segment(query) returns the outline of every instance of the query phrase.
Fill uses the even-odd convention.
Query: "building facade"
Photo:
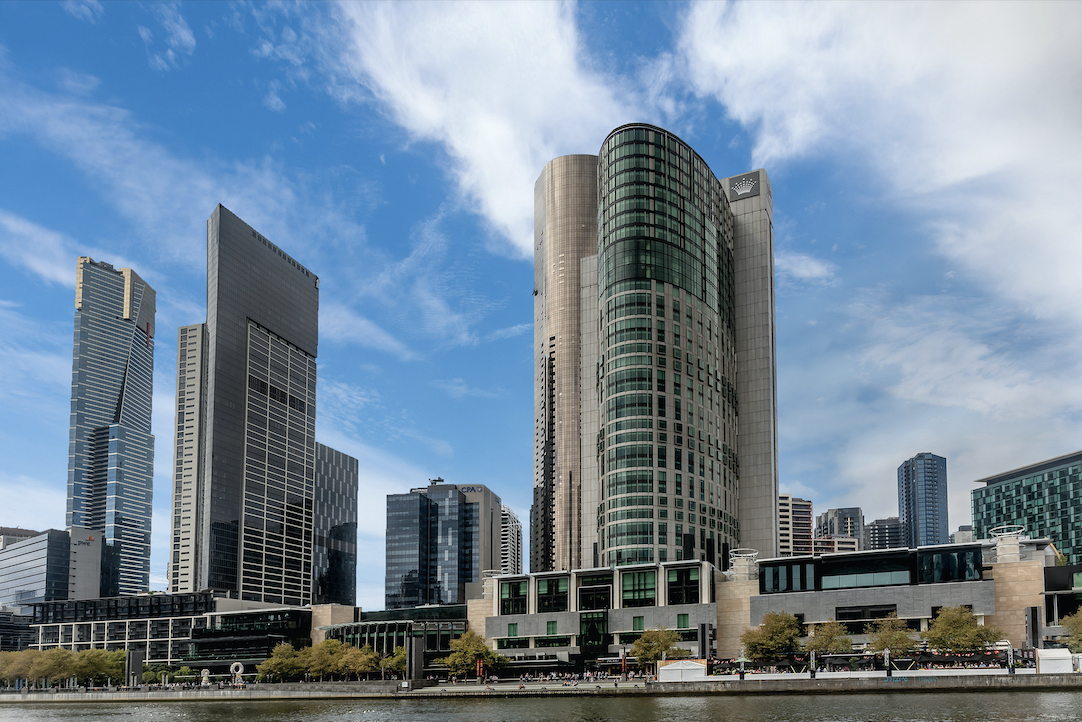
[[[155,291],[130,268],[116,269],[110,264],[80,256],[76,270],[76,300],[67,494],[66,527],[99,531],[106,547],[102,575],[103,593],[134,594],[148,589],[153,488],[154,438],[151,434],[155,308]]]
[[[520,574],[523,570],[523,542],[521,522],[513,510],[506,505],[501,505],[501,515],[500,572],[506,574]]]
[[[856,539],[860,550],[864,536],[864,518],[860,507],[849,507],[845,508],[829,509],[816,517],[815,538],[844,537]]]
[[[776,549],[777,460],[771,193],[765,170],[719,180],[699,155],[677,137],[655,126],[636,124],[615,129],[604,142],[599,156],[565,156],[548,163],[535,188],[535,339],[537,363],[535,394],[535,499],[531,514],[531,571],[696,559],[726,564],[728,548],[750,545],[772,555]],[[596,171],[595,197],[590,200],[590,168]],[[593,249],[588,244],[591,229],[596,230]]]
[[[786,494],[779,494],[777,503],[778,533],[779,542],[778,549],[778,556],[808,555],[812,553],[813,526],[812,522],[813,516],[812,502]]]
[[[314,497],[313,572],[313,605],[334,604],[354,606],[356,602],[356,586],[359,470],[358,460],[317,442]]]
[[[405,494],[392,494],[387,497],[385,604],[387,610],[433,604],[462,604],[468,599],[480,597],[482,592],[482,572],[501,569],[502,503],[484,484],[458,485],[444,483],[442,479],[434,479],[428,487],[416,488]]]
[[[103,538],[101,532],[74,527],[67,531],[51,530],[9,544],[0,550],[0,607],[27,608],[34,603],[58,600],[77,600],[94,598],[100,595],[102,571]]]
[[[947,499],[947,475],[945,458],[924,452],[902,463],[897,470],[899,519],[902,528],[903,542],[911,548],[928,545],[949,543],[949,529]]]
[[[903,538],[901,523],[898,517],[889,517],[875,520],[865,525],[864,543],[863,550],[876,550],[897,548],[905,545]]]
[[[1082,496],[1082,450],[978,480],[974,483],[981,485],[971,491],[973,533],[978,538],[986,538],[992,529],[1005,525],[1022,525],[1030,535],[1051,537],[1059,551],[1067,556],[1072,563],[1082,563],[1082,513],[1079,500]]]
[[[313,529],[314,521],[316,372],[319,278],[220,204],[208,220],[208,313],[206,325],[185,327],[201,349],[178,357],[178,378],[184,377],[184,428],[178,423],[174,477],[174,530],[170,577],[175,589],[209,589],[249,601],[293,605],[311,604],[313,594]],[[185,550],[185,532],[192,546]],[[196,360],[196,367],[179,366]],[[181,404],[178,380],[178,415]],[[185,471],[198,463],[199,470]]]

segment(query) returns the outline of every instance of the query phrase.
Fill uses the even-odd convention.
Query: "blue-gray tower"
[[[66,526],[100,531],[104,540],[101,596],[134,594],[148,589],[153,487],[154,438],[151,434],[155,308],[156,292],[130,268],[115,269],[109,264],[81,256],[77,261],[76,292]]]
[[[902,540],[911,548],[926,545],[949,543],[946,459],[924,451],[902,463],[898,468],[898,490],[899,518],[902,529]]]

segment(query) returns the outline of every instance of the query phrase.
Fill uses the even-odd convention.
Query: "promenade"
[[[1011,675],[1000,669],[952,669],[897,672],[889,679],[884,672],[820,672],[814,680],[806,674],[748,674],[743,682],[735,675],[712,676],[707,681],[662,683],[639,680],[625,681],[583,682],[567,687],[560,682],[533,682],[520,685],[517,680],[478,685],[474,682],[416,687],[399,682],[336,682],[304,684],[257,684],[238,689],[228,688],[103,691],[0,693],[0,705],[28,703],[106,703],[129,702],[290,700],[388,698],[467,698],[491,697],[671,695],[758,695],[851,694],[922,692],[1011,692],[1065,690],[1082,691],[1082,674],[1035,674],[1031,668]]]

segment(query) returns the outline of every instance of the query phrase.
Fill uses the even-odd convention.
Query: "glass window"
[[[633,631],[639,632],[644,631],[644,616],[633,616]]]
[[[527,607],[526,603],[527,587],[528,582],[525,580],[520,581],[502,582],[501,587],[500,614],[504,615],[515,614],[525,614]]]
[[[689,628],[689,614],[677,614],[677,629],[685,629]]]
[[[518,623],[509,623],[507,626],[507,637],[518,637]]]
[[[546,621],[546,634],[550,636],[557,634],[557,621]]]
[[[539,613],[561,612],[568,610],[568,588],[569,580],[566,576],[554,579],[538,579],[538,591],[537,600]]]
[[[651,570],[640,572],[627,572],[622,575],[622,607],[654,606],[656,602],[656,572]]]
[[[682,604],[699,604],[699,567],[690,567],[692,568],[672,569],[668,570],[668,601],[669,605]]]

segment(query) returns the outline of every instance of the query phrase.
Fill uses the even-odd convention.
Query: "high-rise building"
[[[313,525],[313,604],[338,604],[355,607],[356,592],[359,464],[357,459],[316,442],[316,458]]]
[[[950,534],[950,544],[961,543],[966,543],[975,541],[975,537],[973,525],[960,525],[957,531]]]
[[[462,485],[448,484],[437,478],[427,487],[416,488],[405,494],[387,495],[385,604],[387,610],[429,604],[457,604],[482,596],[482,572],[501,568],[502,508],[501,499],[482,484]]]
[[[847,507],[845,508],[829,509],[816,517],[815,532],[815,538],[827,538],[834,537],[849,538],[857,540],[857,548],[852,551],[861,550],[864,537],[864,518],[860,507]],[[844,551],[850,551],[846,547]]]
[[[531,527],[531,572],[696,558],[725,565],[728,547],[750,546],[771,557],[777,550],[777,460],[771,191],[765,170],[719,180],[688,145],[663,129],[637,123],[615,129],[603,143],[600,156],[575,155],[556,158],[547,165],[535,185],[535,472]]]
[[[501,505],[501,512],[500,572],[504,574],[521,574],[523,568],[522,557],[523,549],[522,545],[523,541],[521,524],[519,518],[511,508],[506,505]]]
[[[864,550],[892,549],[906,546],[903,537],[901,524],[898,517],[889,517],[875,520],[865,525],[865,531],[863,543]]]
[[[978,539],[987,539],[991,530],[1006,525],[1021,525],[1031,538],[1050,537],[1060,553],[1067,556],[1071,564],[1082,564],[1082,521],[1078,509],[1078,499],[1082,497],[1082,450],[980,479],[975,481],[979,486],[971,491],[973,534]]]
[[[903,536],[902,541],[911,548],[928,545],[949,543],[946,458],[923,452],[902,463],[897,470],[899,517]]]
[[[813,513],[812,502],[786,494],[778,494],[777,513],[779,532],[778,556],[795,556],[812,554],[813,550]]]
[[[155,307],[155,291],[130,268],[116,269],[111,265],[81,256],[77,262],[71,413],[69,445],[66,527],[97,530],[103,539],[102,595],[128,595],[148,590],[153,490],[154,438],[151,433]]]
[[[220,204],[208,220],[208,313],[206,323],[182,328],[178,361],[177,437],[174,470],[173,548],[169,573],[172,591],[212,590],[250,601],[301,605],[312,603],[314,500],[316,454],[315,427],[319,278]]]
[[[39,602],[62,600],[84,600],[100,596],[102,554],[104,541],[100,532],[74,527],[67,531],[51,529],[10,543],[0,550],[0,607],[24,607]]]

